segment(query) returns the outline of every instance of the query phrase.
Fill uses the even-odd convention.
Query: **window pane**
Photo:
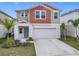
[[[38,11],[36,11],[36,18],[40,18],[40,12]]]
[[[54,12],[54,19],[57,19],[58,17],[58,13],[56,12]]]
[[[22,13],[21,16],[24,16],[24,13]]]
[[[25,16],[27,16],[27,13],[25,13]]]
[[[41,18],[45,18],[45,12],[43,10],[41,13]]]
[[[25,13],[24,11],[21,15],[22,17],[26,17],[27,15],[26,11]]]

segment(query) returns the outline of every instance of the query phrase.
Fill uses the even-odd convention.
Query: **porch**
[[[27,41],[30,36],[31,38],[31,32],[32,34],[31,30],[32,32],[31,28],[32,30],[31,26],[32,27],[31,25],[27,23],[28,24],[24,23],[19,23],[15,25],[14,28],[14,39],[16,40],[20,40],[22,42],[26,42],[26,39]]]

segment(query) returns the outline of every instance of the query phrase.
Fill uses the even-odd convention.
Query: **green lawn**
[[[79,49],[79,41],[75,40],[75,38],[71,37],[67,37],[67,40],[61,40],[63,41],[69,45],[77,49],[78,51]]]
[[[0,39],[0,56],[36,56],[35,47],[34,48],[34,43],[26,43],[26,46],[13,47],[7,48],[3,48],[1,47],[5,40],[6,39]]]
[[[34,45],[33,43],[29,43],[29,47],[28,45],[24,47],[20,46],[21,47],[17,47],[5,48],[0,48],[0,56],[35,56],[36,55]]]

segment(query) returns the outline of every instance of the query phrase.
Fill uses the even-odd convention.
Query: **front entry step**
[[[25,43],[28,39],[29,38],[24,38],[20,40],[20,43]]]

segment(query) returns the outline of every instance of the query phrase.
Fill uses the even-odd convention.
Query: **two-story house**
[[[38,39],[55,39],[60,38],[60,13],[59,9],[56,8],[46,3],[44,3],[42,4],[27,10],[18,10],[16,11],[17,15],[17,21],[14,27],[14,36],[15,40],[27,40],[28,37],[31,37],[37,40]]]

